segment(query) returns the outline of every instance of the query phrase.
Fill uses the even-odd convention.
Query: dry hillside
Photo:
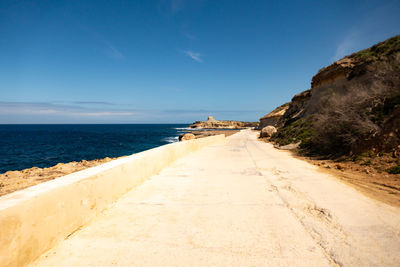
[[[382,156],[390,154],[393,159],[389,172],[395,173],[400,171],[399,159],[400,149],[400,36],[396,36],[371,47],[348,56],[319,71],[312,79],[311,88],[293,97],[286,111],[275,124],[279,131],[270,139],[280,145],[285,145],[301,141],[300,149],[304,154],[336,159],[341,158],[357,160],[366,155]]]

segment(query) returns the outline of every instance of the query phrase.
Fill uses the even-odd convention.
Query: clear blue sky
[[[205,119],[207,115],[213,115],[218,119],[257,121],[260,117],[279,105],[290,100],[293,95],[309,88],[312,76],[321,68],[344,56],[400,33],[400,1],[332,1],[328,0],[306,1],[187,1],[183,0],[133,1],[13,1],[1,0],[0,8],[0,123],[184,123]]]

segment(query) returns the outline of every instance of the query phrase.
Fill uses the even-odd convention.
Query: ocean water
[[[10,170],[20,170],[36,166],[41,168],[74,161],[98,159],[108,157],[117,157],[136,153],[159,146],[178,141],[178,136],[186,131],[187,124],[123,124],[113,125],[108,124],[104,125],[0,125],[0,174]]]

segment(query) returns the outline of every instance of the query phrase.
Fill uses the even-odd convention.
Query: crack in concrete
[[[317,205],[311,201],[304,198],[301,200],[309,202],[309,204],[305,206],[301,207],[297,207],[291,204],[281,193],[278,186],[273,184],[269,178],[260,171],[259,171],[264,177],[269,187],[272,188],[276,195],[281,199],[284,204],[290,211],[298,220],[305,230],[316,243],[322,250],[328,261],[334,266],[343,266],[329,245],[327,238],[323,235],[322,231],[318,231],[314,225],[305,223],[305,216],[300,213],[299,209],[318,220],[327,224],[326,228],[332,227],[339,230],[343,243],[347,244],[349,243],[345,240],[346,236],[338,223],[334,223],[332,220],[332,216],[329,210],[315,206]],[[299,196],[300,194],[289,185],[281,189],[285,189],[293,194],[297,194],[297,198],[301,198]],[[246,148],[248,153],[254,164],[255,168],[259,169],[257,164],[253,156],[249,150],[246,143]],[[275,168],[274,168],[271,173],[274,176],[279,176],[283,172]]]

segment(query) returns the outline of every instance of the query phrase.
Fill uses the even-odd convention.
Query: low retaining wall
[[[148,178],[157,173],[174,161],[200,148],[225,139],[224,134],[210,137],[169,144],[116,160],[91,168],[71,174],[19,191],[0,197],[0,266],[24,266],[30,263],[46,251],[78,229],[114,202],[125,193]]]

